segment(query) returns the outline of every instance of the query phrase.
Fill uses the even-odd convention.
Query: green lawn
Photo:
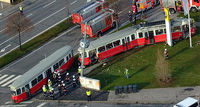
[[[195,21],[200,22],[200,12],[197,12],[193,13],[195,12],[190,12],[190,17],[194,19]],[[182,13],[177,16],[180,17],[188,18],[188,15],[184,16],[184,14]]]
[[[161,49],[168,48],[169,54],[169,60],[168,60],[172,74],[172,83],[168,86],[172,87],[181,86],[189,86],[200,85],[200,46],[195,45],[199,39],[200,41],[200,35],[195,35],[192,39],[194,48],[189,48],[189,40],[184,40],[180,42],[178,42],[175,46],[171,47],[167,46],[163,43],[156,44],[147,46],[140,48],[131,50],[116,56],[110,61],[109,61],[105,67],[98,68],[98,69],[94,71],[90,74],[87,76],[94,78],[99,79],[101,83],[101,87],[103,90],[107,90],[114,89],[114,86],[126,85],[131,84],[136,84],[141,88],[154,88],[163,87],[158,84],[158,83],[155,77],[155,69],[157,49],[159,48]],[[131,78],[127,80],[124,73],[126,67],[129,71]]]

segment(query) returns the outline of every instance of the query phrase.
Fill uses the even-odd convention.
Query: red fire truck
[[[42,86],[47,84],[47,80],[53,78],[53,72],[58,72],[62,73],[68,69],[70,68],[73,63],[73,51],[71,47],[69,46],[64,46],[64,47],[58,50],[46,58],[41,61],[36,65],[20,77],[13,82],[10,86],[11,96],[12,99],[15,103],[19,103],[27,99],[28,99],[33,95],[39,90],[43,87]]]
[[[103,11],[98,13],[87,19],[82,22],[81,27],[82,34],[85,34],[85,22],[87,22],[87,32],[86,30],[87,35],[88,35],[93,38],[97,36],[102,36],[103,32],[104,32],[111,28],[111,27],[115,27],[116,25],[116,19],[114,15],[114,10],[109,9],[107,10],[103,10]]]
[[[77,23],[80,24],[81,22],[82,21],[95,14],[99,12],[104,8],[105,8],[104,3],[105,3],[104,0],[95,0],[97,1],[92,1],[83,6],[82,6],[76,10],[72,12],[74,13],[72,14],[73,22],[73,23]]]
[[[171,14],[173,14],[177,12],[178,11],[183,11],[183,4],[182,6],[183,2],[182,0],[160,0],[160,2],[162,10],[163,10],[164,7],[168,8]],[[200,8],[200,1],[198,0],[188,0],[190,11],[195,12],[197,12]]]
[[[159,0],[133,0],[132,10],[134,14],[136,12],[136,8],[134,4],[136,1],[137,11],[137,12],[141,12],[142,10],[144,10],[142,11],[147,10],[151,8],[154,8],[154,6],[159,4]]]
[[[160,22],[155,22],[147,24],[144,25],[146,26],[142,26],[130,27],[111,34],[110,35],[106,35],[101,38],[98,39],[91,42],[90,43],[89,47],[85,49],[85,58],[84,65],[89,65],[94,63],[98,61],[98,60],[102,60],[108,58],[117,54],[128,50],[139,46],[142,46],[166,41],[166,28],[165,21],[158,21]],[[187,37],[189,30],[188,23],[188,19],[184,18],[178,18],[180,19],[173,20],[171,25],[172,37],[173,40],[180,40]],[[195,33],[195,29],[194,20],[192,20],[191,27],[191,33],[193,34]],[[81,54],[82,53],[82,49],[80,47],[77,51]],[[79,57],[79,61],[82,61],[81,57]]]

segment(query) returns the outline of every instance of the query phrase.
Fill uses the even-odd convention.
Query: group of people
[[[54,93],[55,95],[54,90],[54,88],[58,88],[59,94],[62,95],[64,94],[65,96],[67,92],[67,86],[72,85],[74,86],[72,87],[76,87],[78,83],[78,81],[75,75],[71,76],[73,77],[71,79],[68,71],[66,74],[64,79],[58,71],[58,73],[56,72],[53,73],[53,78],[52,80],[48,79],[48,85],[43,85],[42,89],[44,94],[44,96],[47,96],[45,97],[49,96],[53,98],[54,100]]]

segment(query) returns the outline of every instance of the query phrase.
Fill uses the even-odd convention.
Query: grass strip
[[[28,42],[23,45],[22,44],[23,51],[19,51],[21,50],[18,48],[12,51],[4,56],[0,58],[0,68],[1,68],[15,60],[16,60],[21,57],[29,53],[33,50],[37,48],[41,45],[45,43],[51,39],[56,37],[62,32],[70,28],[71,27],[75,25],[72,22],[72,17],[71,17],[67,19],[54,27],[50,29],[38,36]]]
[[[200,22],[200,18],[199,15],[200,17],[200,12],[190,12],[190,17],[194,19],[195,21]],[[180,17],[188,18],[188,15],[183,15],[185,14],[181,13],[177,16]]]

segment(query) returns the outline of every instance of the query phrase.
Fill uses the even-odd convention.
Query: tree
[[[157,79],[159,83],[167,85],[168,84],[171,82],[171,71],[170,71],[168,62],[166,61],[163,55],[163,53],[162,55],[159,48],[157,51],[157,61],[155,66],[156,72],[155,73],[156,79]]]
[[[8,16],[7,23],[5,26],[6,29],[5,29],[4,33],[10,35],[14,35],[18,33],[18,36],[20,49],[22,52],[21,41],[21,32],[25,31],[26,32],[30,31],[32,27],[30,29],[31,24],[32,26],[31,20],[24,15],[20,13],[16,13],[14,14],[9,17]]]
[[[115,12],[115,14],[114,14],[116,18],[116,27],[118,31],[119,27],[118,25],[119,21],[119,1],[117,0],[108,0],[106,4],[106,6],[112,8]]]

